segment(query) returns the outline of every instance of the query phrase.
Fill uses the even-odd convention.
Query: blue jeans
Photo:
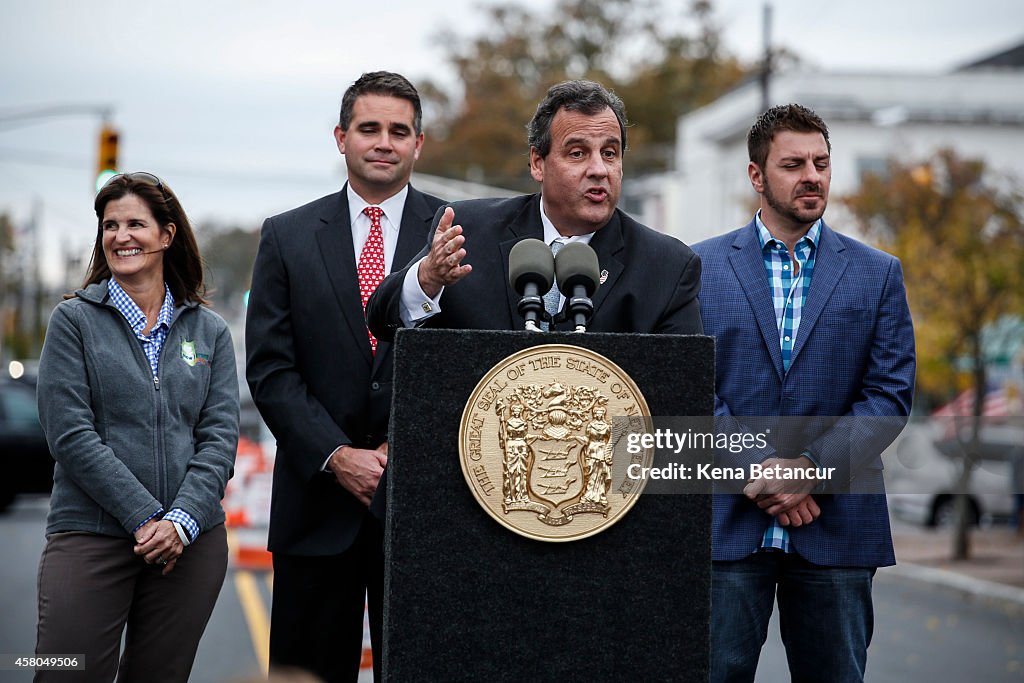
[[[750,683],[754,679],[761,648],[765,641],[774,602],[778,599],[781,634],[793,683],[827,682],[832,683],[859,683],[863,681],[867,650],[873,631],[873,610],[871,596],[874,568],[825,567],[813,564],[794,554],[778,552],[758,552],[738,561],[713,561],[711,621],[710,683]]]

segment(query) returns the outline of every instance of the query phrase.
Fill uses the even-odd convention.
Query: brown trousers
[[[42,655],[73,654],[84,655],[85,671],[38,671],[34,679],[38,683],[110,683],[116,676],[118,683],[152,682],[183,683],[188,680],[201,637],[211,615],[226,574],[228,552],[223,523],[201,534],[182,554],[173,570],[166,576],[161,575],[162,566],[148,565],[133,553],[134,540],[74,532],[50,534],[40,562],[38,582],[38,623],[36,653]],[[123,632],[126,646],[118,661]]]

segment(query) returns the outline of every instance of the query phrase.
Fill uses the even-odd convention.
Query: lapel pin
[[[605,283],[607,279],[609,274],[607,270],[606,269],[601,271],[599,280],[599,284],[603,284]]]

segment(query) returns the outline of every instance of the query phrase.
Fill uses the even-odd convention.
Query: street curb
[[[967,576],[950,571],[906,562],[880,570],[884,575],[924,582],[949,588],[967,595],[998,601],[1009,602],[1024,607],[1024,589]]]

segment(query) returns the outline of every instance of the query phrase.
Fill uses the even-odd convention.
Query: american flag
[[[1021,401],[1018,392],[1012,391],[1010,387],[997,387],[989,391],[984,397],[982,412],[982,417],[1008,417],[1012,415],[1021,415]],[[971,388],[964,391],[951,401],[932,412],[932,417],[948,417],[973,416],[975,393],[975,389]]]

